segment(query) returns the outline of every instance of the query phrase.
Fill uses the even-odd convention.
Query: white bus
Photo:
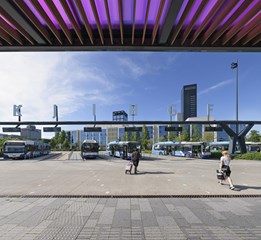
[[[85,140],[82,142],[81,149],[81,155],[82,159],[95,158],[97,158],[99,155],[99,143],[95,140]]]
[[[205,149],[205,143],[201,142],[176,142],[168,141],[166,142],[160,142],[153,144],[152,149],[152,154],[161,155],[169,155],[185,157],[193,157],[206,158],[210,158],[211,154],[210,152]]]
[[[136,141],[113,141],[109,143],[108,142],[106,149],[107,154],[111,156],[117,157],[130,160],[131,158],[131,156],[135,149],[138,149],[141,155],[141,143]]]
[[[4,142],[3,147],[3,158],[6,159],[28,159],[41,156],[41,155],[45,155],[49,154],[50,150],[50,145],[46,143],[33,141],[12,140],[8,140]]]

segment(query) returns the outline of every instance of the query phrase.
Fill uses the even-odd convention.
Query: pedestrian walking
[[[137,174],[137,168],[139,164],[139,161],[141,156],[138,148],[136,148],[132,154],[131,159],[132,163],[133,161],[134,169],[134,174]]]
[[[223,150],[222,155],[220,159],[220,166],[219,170],[220,172],[223,171],[225,175],[225,179],[224,180],[220,180],[219,182],[222,186],[223,185],[223,181],[228,180],[230,186],[229,189],[233,190],[236,188],[233,185],[232,180],[230,176],[231,175],[231,171],[230,166],[231,158],[228,152],[229,151],[224,151]]]

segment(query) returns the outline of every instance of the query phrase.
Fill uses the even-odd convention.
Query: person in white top
[[[220,159],[220,169],[218,170],[222,171],[221,170],[225,172],[226,176],[227,177],[223,180],[226,180],[227,179],[229,183],[230,186],[229,189],[233,190],[236,188],[233,185],[232,180],[230,176],[231,174],[231,170],[229,165],[230,165],[231,158],[228,152],[229,151],[223,151],[222,153],[222,157]],[[220,184],[223,185],[222,179],[221,181],[220,179]]]

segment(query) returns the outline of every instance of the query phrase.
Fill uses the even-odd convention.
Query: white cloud
[[[130,59],[125,57],[126,58],[120,58],[118,59],[121,65],[123,66],[131,73],[132,77],[134,77],[136,79],[146,74],[146,73],[145,69],[141,67],[136,63]]]
[[[210,87],[199,92],[198,95],[201,95],[217,89],[229,84],[233,82],[235,80],[231,79],[228,79],[230,80],[227,80],[220,82],[217,84]]]
[[[1,91],[0,102],[0,121],[15,121],[18,119],[13,116],[13,105],[23,105],[22,110],[22,121],[48,121],[52,120],[53,112],[53,104],[57,104],[59,108],[59,120],[84,107],[88,104],[97,103],[101,105],[105,105],[112,101],[115,101],[116,96],[112,93],[116,88],[115,84],[110,80],[102,70],[94,67],[90,58],[88,58],[88,54],[82,55],[75,53],[71,54],[65,53],[0,53],[0,60]]]

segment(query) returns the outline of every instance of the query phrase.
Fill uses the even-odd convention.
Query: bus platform
[[[0,239],[136,239],[261,239],[261,190],[260,161],[233,160],[231,164],[232,172],[231,176],[237,191],[231,191],[227,185],[218,185],[216,174],[219,164],[218,160],[174,158],[170,156],[156,156],[146,155],[140,162],[138,175],[125,174],[126,160],[111,158],[105,155],[95,160],[81,160],[77,152],[71,153],[54,153],[47,157],[27,160],[0,160]]]

